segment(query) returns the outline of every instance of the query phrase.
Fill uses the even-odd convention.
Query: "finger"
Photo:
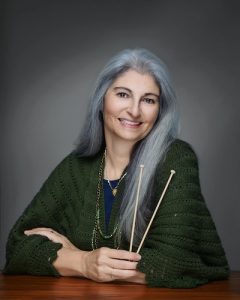
[[[54,236],[56,237],[55,233],[45,230],[37,229],[39,230],[24,231],[25,234],[29,236],[30,235],[42,235],[53,238]]]
[[[46,228],[36,228],[32,230],[27,230],[23,232],[28,236],[33,235],[39,235],[47,237],[50,240],[55,243],[59,243],[63,245],[63,247],[74,249],[77,249],[66,237],[48,228],[47,227],[47,231]]]
[[[55,236],[63,239],[65,238],[67,240],[65,237],[65,236],[62,235],[50,228],[38,227],[40,228],[35,228],[30,230],[26,230],[25,229],[24,234],[28,235],[37,234],[48,236],[54,237]]]
[[[125,251],[127,250],[121,250],[111,249],[105,248],[109,250],[108,256],[112,258],[126,260],[135,261],[139,261],[141,259],[141,255],[133,252]]]
[[[27,230],[24,231],[25,235],[27,233],[31,234],[30,233],[40,232],[38,231],[44,231],[53,233],[57,234],[57,232],[51,228],[43,227],[39,227],[35,228]]]
[[[62,238],[58,236],[53,232],[48,231],[44,230],[39,230],[41,229],[37,230],[36,230],[28,232],[23,232],[28,236],[35,235],[39,235],[47,237],[48,239],[56,243],[59,243],[64,244],[64,242]]]
[[[110,265],[110,267],[115,269],[130,270],[136,270],[136,269],[138,262],[125,260],[113,259],[111,259],[109,267]]]
[[[125,279],[136,276],[137,275],[137,271],[135,270],[124,270],[116,269],[112,269],[110,273],[111,279],[114,280],[121,279]]]

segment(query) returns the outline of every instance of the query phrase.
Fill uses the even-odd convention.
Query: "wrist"
[[[73,265],[73,269],[74,269],[77,275],[78,276],[87,278],[85,277],[87,277],[86,258],[88,251],[77,250],[77,252],[75,249],[74,257],[72,261]]]
[[[74,276],[85,277],[85,265],[84,260],[85,254],[88,252],[77,249],[71,249],[62,247],[58,252],[58,256],[56,260],[54,261],[53,265],[62,276]]]

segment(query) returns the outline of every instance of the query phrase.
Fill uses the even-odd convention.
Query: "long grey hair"
[[[146,228],[151,211],[151,196],[152,184],[156,168],[163,161],[167,149],[177,136],[179,129],[179,113],[176,98],[166,66],[156,55],[145,49],[141,48],[135,49],[125,49],[121,51],[111,59],[105,66],[99,75],[90,97],[89,111],[75,151],[82,157],[88,157],[96,154],[105,147],[102,113],[103,109],[105,93],[117,77],[130,69],[134,70],[142,74],[151,74],[160,88],[160,107],[158,117],[152,129],[145,138],[138,142],[131,157],[130,163],[127,168],[126,182],[120,210],[119,223],[119,228],[126,240],[130,240],[134,209],[137,185],[139,174],[139,165],[144,163],[144,171],[139,202],[139,207],[136,222],[134,242],[135,247],[139,242]]]

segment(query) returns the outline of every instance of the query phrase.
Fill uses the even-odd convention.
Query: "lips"
[[[122,125],[126,127],[135,128],[139,127],[142,123],[142,122],[133,121],[128,119],[122,118],[117,119],[119,120]]]

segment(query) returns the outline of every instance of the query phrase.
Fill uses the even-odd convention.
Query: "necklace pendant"
[[[112,189],[112,193],[114,197],[115,197],[115,196],[117,192],[117,188],[113,188],[115,189]]]

